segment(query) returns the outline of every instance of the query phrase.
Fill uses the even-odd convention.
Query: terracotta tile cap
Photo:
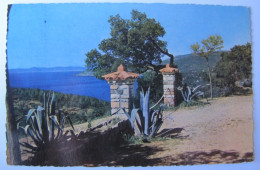
[[[178,72],[178,70],[179,69],[170,67],[170,64],[166,64],[166,67],[160,70],[159,71],[163,73],[169,73]]]
[[[102,77],[106,79],[108,82],[110,79],[115,80],[126,80],[128,78],[138,78],[139,74],[128,72],[125,71],[125,68],[122,64],[118,67],[117,72],[110,73],[103,76]]]

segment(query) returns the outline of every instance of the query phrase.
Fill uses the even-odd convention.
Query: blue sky
[[[93,48],[97,48],[102,39],[109,38],[110,26],[107,21],[111,15],[119,14],[123,18],[130,18],[130,12],[135,9],[146,13],[149,18],[154,18],[161,23],[166,32],[163,40],[167,41],[169,52],[178,55],[190,53],[190,45],[201,40],[206,38],[210,35],[215,34],[221,35],[224,41],[224,50],[228,50],[235,45],[245,44],[251,42],[250,31],[250,9],[245,7],[202,5],[183,5],[161,4],[136,4],[132,3],[118,4],[109,3],[105,4],[84,4],[16,4],[12,6],[9,16],[9,22],[7,40],[7,55],[8,65],[9,69],[16,68],[47,67],[64,66],[84,66],[85,54]]]

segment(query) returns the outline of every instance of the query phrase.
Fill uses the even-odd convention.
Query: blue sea
[[[36,88],[44,90],[51,90],[62,93],[67,94],[73,94],[77,95],[88,96],[107,101],[110,101],[110,87],[106,80],[100,80],[92,76],[75,76],[82,71],[77,71],[43,72],[15,72],[9,71],[9,81],[11,87],[20,88]]]

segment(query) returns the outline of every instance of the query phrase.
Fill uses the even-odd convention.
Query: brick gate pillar
[[[118,67],[117,72],[106,74],[108,75],[101,76],[106,79],[110,85],[111,103],[111,114],[118,114],[123,113],[122,107],[123,108],[125,108],[129,113],[129,109],[132,105],[132,99],[134,96],[134,82],[137,77],[138,79],[139,74],[128,72],[126,72],[124,67],[122,64]]]
[[[175,77],[175,73],[179,71],[178,70],[177,68],[172,68],[168,63],[165,68],[161,69],[160,72],[162,72],[163,76],[163,82],[164,98],[164,105],[169,106],[175,106],[175,98],[174,89]]]

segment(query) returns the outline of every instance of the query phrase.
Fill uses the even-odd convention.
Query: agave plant
[[[140,93],[140,109],[138,109],[134,107],[131,112],[131,114],[129,114],[123,107],[124,112],[127,116],[129,121],[130,121],[132,127],[137,135],[141,135],[149,137],[153,137],[162,125],[163,121],[162,115],[163,107],[160,107],[159,110],[155,110],[149,109],[149,103],[150,87],[146,93],[144,93],[143,89]]]
[[[198,91],[198,90],[200,86],[200,85],[196,87],[191,89],[190,87],[185,85],[186,86],[176,88],[180,91],[181,91],[182,96],[184,101],[187,103],[189,103],[193,100],[199,97],[199,96],[203,96],[204,98],[204,92]]]
[[[34,144],[27,142],[19,143],[23,146],[30,150],[23,150],[25,151],[36,155],[40,152],[43,151],[49,147],[54,144],[54,145],[60,142],[66,141],[69,137],[68,135],[69,131],[67,130],[64,134],[63,131],[64,125],[67,120],[68,120],[74,131],[74,128],[71,120],[70,117],[66,113],[62,116],[60,110],[58,113],[58,118],[55,111],[55,106],[54,93],[48,95],[48,98],[46,102],[45,98],[45,94],[44,93],[43,102],[43,107],[39,106],[35,109],[31,109],[29,110],[27,115],[26,116],[26,126],[21,128],[23,128],[26,135],[31,137],[32,140]],[[71,132],[73,134],[74,134],[72,130]]]

